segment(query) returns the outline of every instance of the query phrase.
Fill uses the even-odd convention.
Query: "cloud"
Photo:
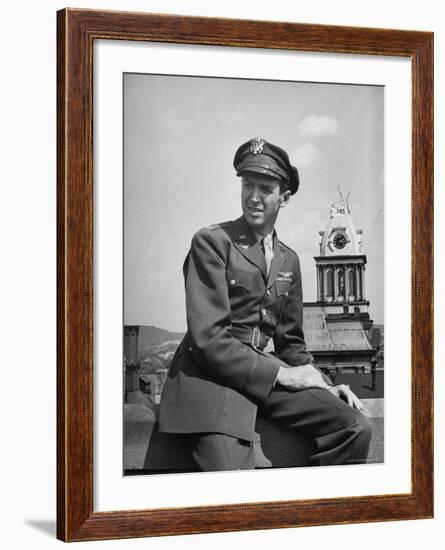
[[[311,142],[308,142],[293,151],[290,156],[292,163],[299,167],[303,167],[308,166],[320,158],[320,154],[318,150]]]
[[[333,135],[337,133],[339,125],[336,119],[331,116],[323,116],[311,115],[303,120],[298,127],[298,131],[300,135],[310,137],[318,137],[328,135]]]

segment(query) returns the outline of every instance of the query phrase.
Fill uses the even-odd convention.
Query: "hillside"
[[[138,356],[141,367],[141,374],[153,374],[159,369],[168,368],[175,351],[183,337],[184,333],[171,332],[167,330],[153,326],[139,326],[138,349]]]
[[[145,326],[141,325],[139,328],[139,344],[138,346],[139,350],[143,350],[152,346],[162,344],[168,341],[176,340],[180,340],[184,337],[184,333],[171,332],[167,330],[153,326]]]

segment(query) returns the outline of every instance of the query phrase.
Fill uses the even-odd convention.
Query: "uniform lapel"
[[[267,271],[265,257],[260,245],[250,227],[242,216],[234,222],[233,244],[245,258],[260,269],[265,280],[267,279]]]
[[[273,238],[274,246],[273,245],[274,256],[271,265],[267,282],[267,289],[272,285],[280,270],[284,262],[285,258],[284,252],[282,246],[279,242],[275,232],[274,233],[274,240]]]

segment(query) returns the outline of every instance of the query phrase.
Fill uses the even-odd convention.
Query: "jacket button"
[[[266,291],[267,296],[270,296],[271,292],[269,289]]]
[[[267,314],[267,310],[265,309],[263,309],[262,312],[265,317]]]
[[[235,285],[236,282],[233,278],[230,282],[231,285]]]

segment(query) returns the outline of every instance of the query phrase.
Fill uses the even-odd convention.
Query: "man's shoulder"
[[[234,227],[235,221],[233,220],[229,220],[227,221],[219,222],[202,228],[202,230],[207,230],[212,232],[215,231],[228,229]]]
[[[279,239],[278,243],[281,251],[283,255],[284,254],[288,261],[292,263],[293,267],[292,269],[297,270],[301,269],[300,268],[300,262],[299,257],[295,250],[294,250],[290,247],[281,241]]]
[[[280,240],[278,240],[278,244],[282,252],[283,252],[294,258],[298,259],[298,255],[295,250],[290,247]]]
[[[232,232],[235,222],[232,220],[217,223],[207,226],[203,227],[196,232],[193,237],[193,240],[209,237],[218,238],[222,238]]]

